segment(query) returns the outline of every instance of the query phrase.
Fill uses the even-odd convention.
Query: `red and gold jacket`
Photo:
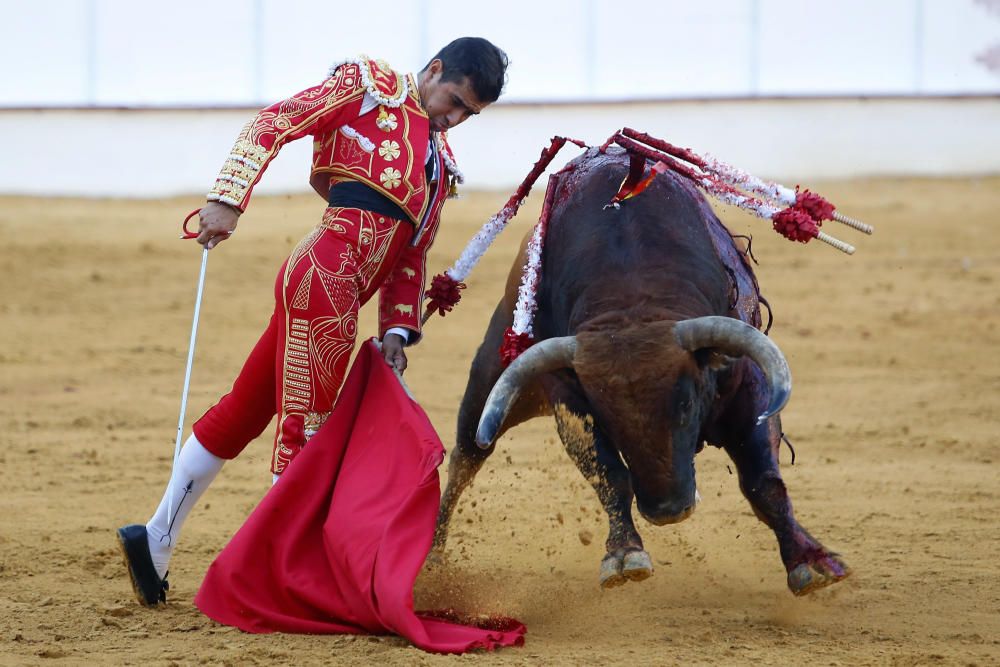
[[[380,337],[392,326],[411,330],[410,343],[419,337],[427,251],[437,232],[442,204],[462,179],[444,133],[430,133],[428,118],[421,105],[414,77],[395,73],[386,63],[362,57],[336,64],[325,81],[262,110],[244,126],[207,199],[246,210],[253,189],[282,145],[310,134],[314,139],[310,184],[325,198],[331,184],[346,180],[361,181],[404,209],[414,227],[413,238],[380,290]],[[427,179],[425,168],[430,159],[433,177]]]

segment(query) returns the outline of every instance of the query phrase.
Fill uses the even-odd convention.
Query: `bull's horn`
[[[487,399],[479,423],[476,435],[476,444],[485,450],[492,445],[504,421],[523,388],[534,378],[540,374],[572,366],[577,344],[575,336],[567,336],[544,339],[526,350],[505,370],[495,384]]]
[[[791,374],[786,359],[776,344],[757,329],[737,319],[719,316],[705,316],[676,323],[674,330],[676,339],[682,348],[693,352],[699,349],[714,347],[731,356],[747,356],[759,365],[766,376],[770,391],[769,404],[766,411],[758,417],[758,425],[780,411],[789,400],[791,389]]]

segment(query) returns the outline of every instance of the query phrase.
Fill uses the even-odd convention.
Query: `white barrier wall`
[[[735,164],[760,175],[782,179],[793,185],[819,179],[887,174],[960,175],[1000,172],[1000,103],[990,98],[914,98],[910,99],[742,100],[579,105],[501,105],[455,129],[451,139],[470,188],[510,188],[521,180],[553,134],[571,135],[596,145],[621,126],[631,126]],[[5,159],[0,162],[0,194],[17,194],[145,197],[190,193],[199,202],[210,187],[242,124],[255,112],[254,108],[234,110],[50,110],[0,111],[0,134],[5,137]],[[288,145],[270,166],[257,193],[307,192],[310,141],[306,139]],[[576,151],[567,147],[564,154],[569,159]]]
[[[393,0],[385,2],[351,2],[331,0],[38,0],[0,0],[4,31],[0,51],[3,73],[0,106],[261,106],[317,82],[333,61],[365,51],[405,70],[418,70],[442,45],[462,34],[484,35],[507,50],[511,58],[508,101],[577,101],[747,96],[1000,94],[1000,0],[983,0],[680,0],[632,3],[615,0],[505,0],[499,3],[464,0]]]
[[[879,174],[974,174],[1000,171],[1000,0],[666,0],[628,4],[615,0],[505,0],[501,2],[402,0],[362,3],[331,0],[37,0],[0,0],[5,39],[0,40],[0,129],[6,142],[0,166],[0,194],[147,196],[206,192],[242,124],[258,107],[320,81],[334,60],[366,50],[403,70],[418,70],[441,45],[461,34],[485,35],[506,49],[511,57],[509,89],[498,105],[454,133],[452,138],[471,187],[506,188],[519,181],[551,134],[561,133],[596,143],[626,124],[761,173],[794,181]],[[270,169],[260,192],[305,190],[309,145],[304,141],[288,147]]]

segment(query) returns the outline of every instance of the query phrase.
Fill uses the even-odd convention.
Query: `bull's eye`
[[[692,380],[687,377],[681,377],[674,389],[673,396],[674,409],[673,413],[679,426],[687,426],[691,419],[691,413],[693,405],[694,388]]]

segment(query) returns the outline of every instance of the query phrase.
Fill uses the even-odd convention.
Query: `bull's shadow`
[[[550,179],[551,209],[538,288],[534,333],[538,341],[505,370],[498,354],[512,319],[526,253],[527,236],[471,367],[458,418],[457,444],[450,457],[448,483],[443,495],[434,547],[439,552],[445,548],[449,521],[458,500],[506,430],[533,417],[553,414],[564,448],[596,492],[610,520],[606,552],[599,569],[603,588],[646,579],[654,570],[632,518],[633,498],[642,517],[657,525],[680,522],[692,514],[698,501],[693,457],[706,443],[725,449],[737,467],[741,488],[756,515],[775,532],[791,591],[800,596],[845,578],[850,572],[845,563],[798,524],[778,468],[778,449],[782,434],[779,414],[790,393],[790,372],[780,349],[761,331],[760,294],[749,261],[698,191],[687,181],[669,171],[656,177],[644,192],[616,207],[606,208],[629,168],[625,153],[613,147],[604,152],[591,148]]]

